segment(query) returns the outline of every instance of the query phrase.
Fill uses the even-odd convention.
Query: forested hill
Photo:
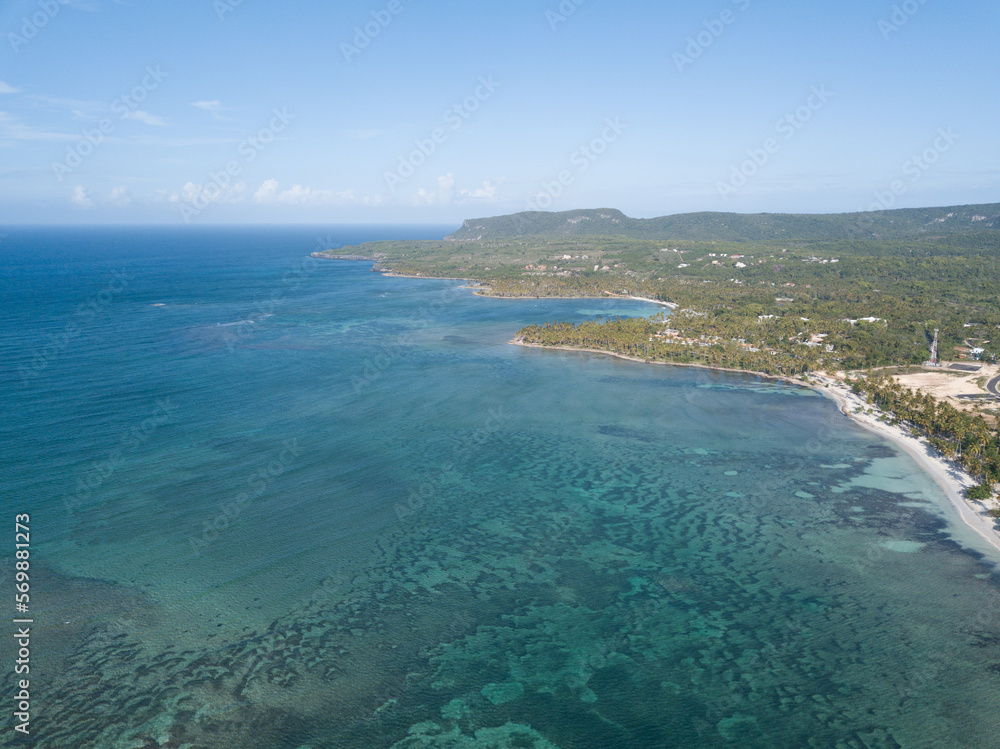
[[[735,242],[779,240],[825,241],[875,239],[885,240],[927,238],[958,234],[1000,234],[1000,204],[894,210],[841,214],[746,214],[711,212],[680,214],[650,219],[632,219],[616,209],[575,210],[564,212],[526,212],[496,217],[466,220],[461,228],[447,238],[457,241],[493,240],[516,237],[556,237],[595,236],[658,240],[723,241]]]

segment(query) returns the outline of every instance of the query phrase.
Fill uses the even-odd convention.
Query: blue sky
[[[402,0],[325,1],[201,0],[159,4],[137,0],[6,0],[0,9],[0,223],[452,222],[531,209],[615,207],[637,218],[700,210],[752,212],[832,212],[1000,201],[1000,112],[995,83],[1000,67],[1000,6],[991,2],[845,0],[819,4],[749,0],[643,3],[626,0],[512,0],[502,3]]]

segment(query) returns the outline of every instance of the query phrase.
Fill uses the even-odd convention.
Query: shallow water
[[[3,247],[3,507],[33,515],[34,730],[38,746],[310,748],[331,747],[1000,747],[1000,579],[929,478],[893,446],[853,425],[813,391],[742,375],[644,365],[591,355],[517,348],[505,342],[525,323],[659,312],[654,305],[621,300],[496,301],[475,297],[458,282],[381,278],[361,262],[303,262],[319,236],[344,242],[388,236],[386,229],[10,231]],[[104,292],[115,270],[129,278],[121,292]],[[3,649],[3,672],[11,673],[12,648]],[[17,745],[7,728],[0,745]]]

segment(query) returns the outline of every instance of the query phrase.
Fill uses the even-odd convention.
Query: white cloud
[[[438,186],[436,192],[421,188],[418,191],[414,201],[416,205],[450,205],[454,196],[454,190],[455,180],[453,174],[448,174],[439,176],[436,181]]]
[[[448,174],[437,177],[439,192],[444,192],[450,194],[454,192],[455,179],[453,173],[448,173]]]
[[[88,122],[96,122],[106,118],[112,113],[111,106],[108,102],[99,100],[87,100],[45,95],[29,94],[25,98],[37,108],[56,113],[68,113],[75,119]]]
[[[123,186],[119,186],[112,189],[109,196],[109,199],[112,204],[119,207],[124,207],[128,205],[132,202],[131,196],[129,195],[127,187]]]
[[[191,105],[195,107],[203,109],[207,111],[218,111],[222,109],[221,101],[217,100],[207,101],[193,102]]]
[[[282,191],[277,180],[273,179],[267,179],[254,194],[254,200],[259,204],[278,204],[298,206],[338,205],[356,203],[357,199],[353,190],[338,192],[327,190],[316,190],[307,186],[297,185]]]
[[[272,178],[264,181],[256,191],[251,192],[246,181],[223,188],[214,183],[202,184],[188,182],[178,191],[158,190],[154,199],[178,206],[185,204],[199,208],[215,203],[242,203],[248,200],[258,205],[309,206],[329,206],[352,205],[381,206],[387,202],[382,194],[357,198],[353,190],[338,192],[327,190],[316,190],[308,186],[298,185],[282,190],[278,181]],[[120,190],[126,196],[125,187],[114,189],[113,194]]]
[[[14,87],[0,80],[0,94],[12,94],[17,93],[21,90]]]
[[[80,134],[59,133],[42,131],[30,126],[23,124],[20,120],[13,117],[6,112],[0,111],[0,139],[15,140],[48,141],[80,141]]]
[[[391,130],[375,129],[363,129],[361,130],[349,130],[344,132],[347,137],[354,139],[367,139],[391,133]]]
[[[418,190],[414,200],[415,205],[449,205],[453,203],[462,204],[478,201],[496,202],[496,187],[488,180],[483,182],[481,187],[474,189],[455,189],[456,182],[453,173],[448,174],[437,177],[437,191],[430,191],[423,188]]]
[[[214,117],[218,119],[223,119],[221,113],[226,109],[219,100],[212,100],[208,101],[191,102],[191,106],[201,109],[210,113]]]
[[[212,203],[238,203],[245,200],[248,186],[245,180],[223,188],[214,182],[206,185],[197,184],[189,181],[184,186],[180,192],[160,192],[158,197],[174,204],[185,203],[197,206],[203,206]]]
[[[254,194],[254,200],[259,203],[273,202],[277,195],[279,182],[273,179],[267,179]]]
[[[94,203],[90,198],[86,189],[81,185],[77,185],[74,189],[70,202],[76,207],[83,209],[89,209],[93,207]]]
[[[33,103],[50,110],[78,110],[97,113],[107,110],[107,103],[96,100],[84,100],[33,94],[26,97]]]
[[[482,187],[472,190],[461,190],[460,195],[464,202],[476,200],[481,200],[489,202],[495,202],[497,198],[496,193],[496,188],[489,179],[482,183]]]
[[[161,126],[166,126],[167,123],[157,116],[153,116],[146,112],[141,110],[134,110],[123,115],[123,119],[140,121],[148,125]]]

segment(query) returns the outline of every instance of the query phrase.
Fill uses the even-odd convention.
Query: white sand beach
[[[673,310],[679,308],[679,305],[675,303],[638,296],[630,295],[627,298],[634,300],[646,302],[669,308]]]
[[[1000,532],[996,527],[996,522],[987,512],[997,504],[995,499],[989,505],[965,498],[965,489],[977,484],[961,467],[945,458],[926,441],[912,436],[902,426],[893,426],[878,418],[884,415],[861,397],[851,392],[842,380],[828,375],[814,373],[809,376],[815,389],[838,403],[842,412],[860,425],[888,439],[905,451],[928,473],[943,490],[965,524],[992,546],[1000,551]],[[872,413],[864,413],[870,409]]]

